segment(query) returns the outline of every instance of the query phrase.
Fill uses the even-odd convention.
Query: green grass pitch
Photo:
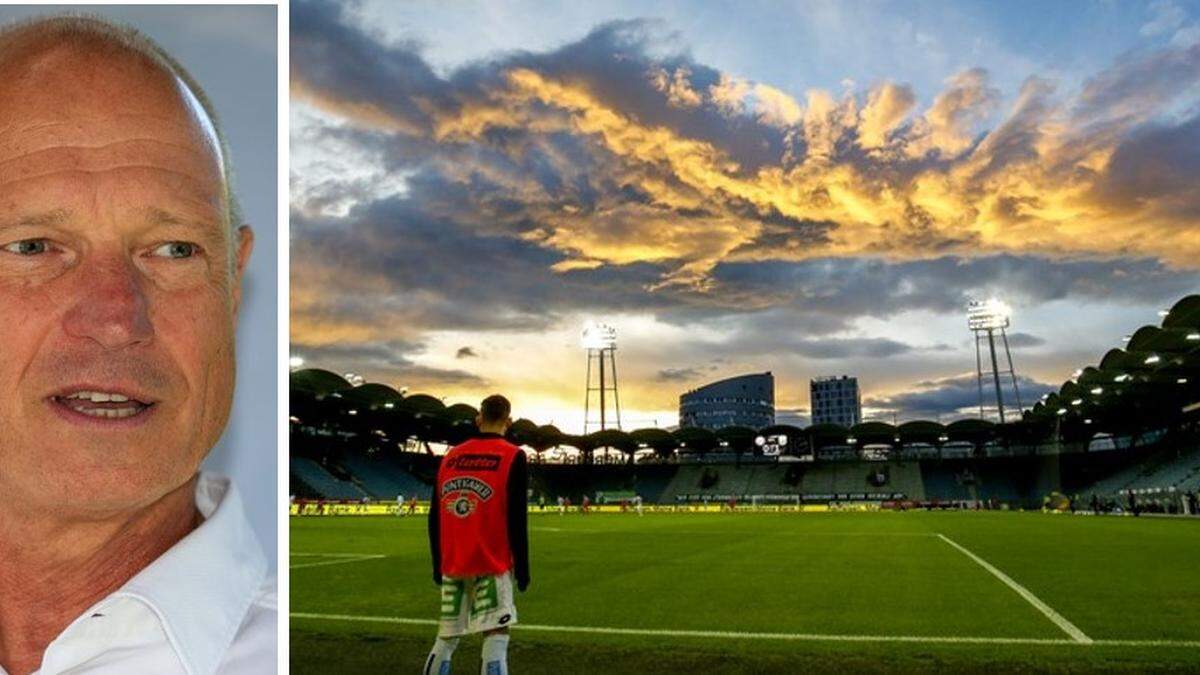
[[[532,585],[516,599],[520,625],[513,629],[508,660],[513,673],[606,673],[987,672],[1200,671],[1200,521],[1023,513],[760,513],[559,515],[549,511],[530,515]],[[437,629],[438,592],[432,581],[424,516],[291,518],[290,643],[292,673],[418,673]],[[463,638],[455,657],[455,673],[479,672],[479,637]]]

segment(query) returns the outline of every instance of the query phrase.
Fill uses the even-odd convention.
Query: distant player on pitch
[[[529,585],[527,518],[527,478],[525,454],[507,441],[503,437],[511,422],[511,405],[503,396],[493,395],[483,400],[476,423],[480,433],[476,437],[451,449],[441,461],[434,487],[428,522],[434,581],[441,586],[441,614],[438,636],[425,664],[423,675],[448,675],[451,659],[461,635],[483,632],[482,671],[485,675],[507,675],[508,627],[518,622],[513,599],[513,585],[523,592]]]

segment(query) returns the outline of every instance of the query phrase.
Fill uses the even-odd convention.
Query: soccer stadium
[[[835,425],[615,430],[573,436],[536,420],[516,420],[508,435],[529,456],[531,587],[517,599],[521,620],[513,629],[511,665],[519,673],[734,673],[970,671],[1200,671],[1200,294],[1179,299],[1156,326],[1144,326],[1020,415],[1002,424],[980,418]],[[425,518],[440,454],[473,435],[476,409],[374,383],[354,384],[328,370],[300,369],[291,373],[291,645],[293,673],[417,671],[434,635],[438,598],[431,581]],[[478,654],[465,647],[456,658],[459,673],[479,669]]]

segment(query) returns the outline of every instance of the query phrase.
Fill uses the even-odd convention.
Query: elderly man
[[[250,229],[239,224],[231,195],[228,156],[205,95],[177,63],[137,32],[92,19],[55,17],[0,29],[0,392],[0,672],[10,675],[74,673],[263,673],[275,671],[276,600],[265,557],[246,520],[240,497],[228,480],[197,471],[227,424],[234,384],[234,344],[241,278],[253,243]]]

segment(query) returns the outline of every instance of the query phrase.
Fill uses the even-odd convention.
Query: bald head
[[[86,88],[96,96],[129,94],[114,90],[108,76],[119,73],[128,82],[140,76],[142,86],[172,91],[179,99],[183,112],[189,116],[202,142],[210,148],[218,168],[225,198],[225,214],[231,233],[241,224],[241,216],[231,183],[231,169],[227,145],[214,109],[202,89],[187,71],[157,44],[134,28],[91,16],[56,16],[33,19],[0,27],[0,80],[15,86],[43,82],[58,93],[69,92],[85,93]],[[124,105],[122,98],[108,98],[104,103],[111,106]]]

